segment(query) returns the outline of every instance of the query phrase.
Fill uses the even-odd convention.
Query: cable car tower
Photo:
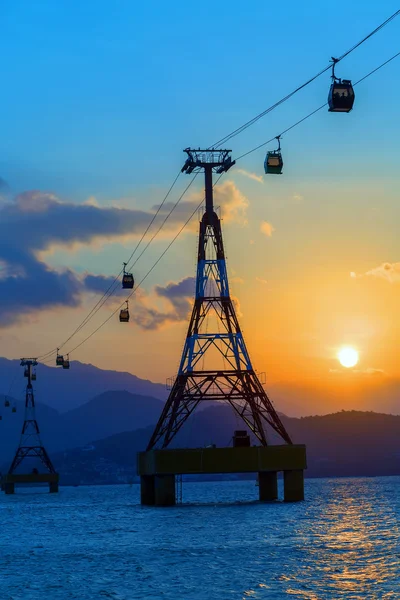
[[[195,300],[178,373],[171,389],[170,394],[147,448],[148,451],[157,448],[166,448],[201,401],[207,400],[228,402],[257,438],[262,446],[268,446],[265,426],[269,425],[287,444],[292,444],[291,439],[268,397],[252,365],[243,337],[232,300],[230,296],[220,219],[213,208],[213,173],[220,174],[229,170],[235,163],[230,156],[230,150],[211,149],[205,150],[186,148],[188,157],[182,169],[187,174],[204,171],[205,179],[205,211],[200,223]],[[208,356],[213,366],[223,362],[219,368],[204,368],[205,360]],[[208,332],[210,322],[214,327]]]
[[[2,486],[7,495],[14,493],[14,487],[16,483],[48,483],[50,492],[57,492],[59,476],[55,469],[47,452],[41,440],[39,427],[36,419],[34,394],[33,390],[32,381],[36,380],[36,374],[34,370],[38,363],[35,359],[30,358],[28,359],[22,358],[20,364],[24,369],[24,375],[28,380],[26,388],[25,411],[24,421],[21,434],[19,445],[7,475],[5,477]],[[16,472],[20,465],[33,458],[35,464],[42,464],[45,470],[43,474],[35,465],[30,471],[26,470],[21,474]]]

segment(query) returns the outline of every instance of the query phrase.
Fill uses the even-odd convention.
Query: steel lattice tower
[[[264,425],[270,425],[287,444],[293,443],[267,395],[252,365],[243,337],[232,300],[230,296],[220,219],[213,208],[213,173],[225,173],[234,163],[230,156],[230,150],[194,150],[186,148],[188,157],[182,170],[188,174],[204,170],[206,210],[200,223],[195,300],[178,373],[171,389],[170,394],[147,448],[149,450],[158,447],[166,448],[199,403],[204,400],[224,401],[230,404],[263,446],[268,446]],[[202,368],[206,355],[222,358],[223,367],[211,370]],[[214,331],[208,332],[208,325],[211,314],[216,326]]]
[[[21,463],[29,458],[34,458],[39,459],[49,473],[55,475],[56,472],[48,454],[41,441],[40,432],[35,413],[35,402],[32,381],[36,376],[31,369],[37,365],[36,359],[21,359],[20,365],[24,367],[24,375],[28,380],[26,389],[25,410],[24,420],[19,445],[12,463],[8,472],[9,475],[13,475]]]

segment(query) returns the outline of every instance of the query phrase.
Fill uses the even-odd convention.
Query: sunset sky
[[[76,329],[127,259],[184,162],[183,147],[207,147],[293,90],[327,65],[331,57],[341,55],[399,8],[396,2],[356,1],[331,7],[316,0],[300,4],[291,0],[275,5],[259,1],[222,3],[148,2],[141,5],[127,0],[78,3],[22,0],[18,3],[4,2],[1,8],[2,100],[2,133],[0,137],[0,354],[7,357],[38,356],[61,344]],[[354,110],[349,114],[331,114],[325,108],[281,138],[285,169],[280,177],[263,175],[264,148],[242,159],[217,185],[215,201],[221,209],[232,296],[237,298],[243,331],[255,368],[266,373],[270,385],[325,389],[336,399],[329,406],[349,408],[351,395],[396,383],[400,376],[400,293],[399,126],[400,57],[357,86]],[[163,382],[177,371],[194,289],[198,214],[147,278],[130,306],[133,323],[119,324],[117,314],[87,342],[70,355],[73,359]],[[233,159],[274,136],[326,102],[331,77],[328,71],[304,90],[228,143]],[[399,51],[400,16],[337,65],[337,75],[356,81]],[[143,278],[202,199],[202,179],[198,177],[164,228],[139,259],[133,270],[137,282]],[[62,349],[66,353],[98,327],[125,298],[119,293]],[[343,345],[358,349],[360,362],[350,371],[338,364],[337,353]],[[167,201],[174,203],[191,180],[183,173]],[[162,210],[136,257],[166,216]]]

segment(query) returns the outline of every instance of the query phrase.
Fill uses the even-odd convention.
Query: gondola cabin
[[[70,363],[68,355],[66,359],[63,359],[63,363],[62,365],[63,369],[70,369]]]
[[[57,354],[56,361],[56,366],[63,366],[64,362],[64,359],[62,355]]]
[[[12,413],[16,413],[17,411],[16,407],[14,405],[12,408]]]
[[[31,377],[32,381],[36,381],[37,378],[36,373],[37,372],[32,372],[32,376]]]
[[[4,404],[5,407],[10,407],[10,402],[6,397]]]
[[[122,288],[125,289],[133,289],[134,285],[134,278],[132,274],[133,273],[128,273],[125,268],[126,268],[127,263],[123,263],[123,267]]]
[[[129,322],[129,311],[126,307],[126,309],[122,309],[120,312],[120,318],[119,316],[120,322]]]
[[[132,274],[130,273],[124,273],[123,276],[122,281],[122,285],[123,289],[132,289],[134,286],[134,279]]]
[[[281,174],[283,167],[283,161],[282,156],[280,150],[276,151],[269,151],[266,156],[264,164],[265,172],[267,174]]]
[[[350,80],[339,80],[341,79],[332,82],[328,96],[329,112],[349,112],[352,110],[355,98],[354,90]]]

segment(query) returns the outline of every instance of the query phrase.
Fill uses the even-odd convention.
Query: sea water
[[[262,504],[255,501],[258,491],[254,481],[183,483],[183,505],[169,508],[152,508],[139,506],[139,486],[102,486],[61,488],[59,494],[50,495],[39,490],[18,489],[14,496],[0,495],[0,600],[130,599],[196,600],[263,599],[400,599],[400,556],[399,531],[400,509],[400,477],[385,478],[323,479],[306,480],[306,501],[293,504],[279,502]]]

